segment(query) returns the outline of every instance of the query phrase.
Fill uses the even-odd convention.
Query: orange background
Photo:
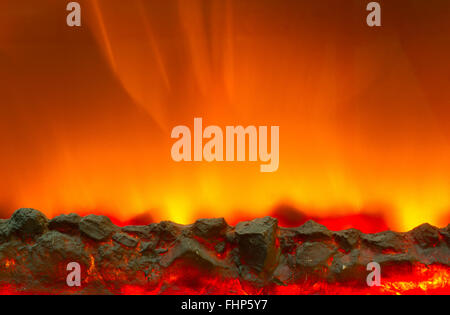
[[[381,1],[383,28],[369,28],[365,23],[367,1],[304,0],[93,0],[79,1],[82,7],[82,28],[71,28],[66,25],[66,0],[0,0],[0,200],[1,216],[7,217],[18,207],[38,208],[50,217],[64,212],[105,213],[122,220],[145,214],[157,221],[167,219],[187,224],[200,217],[224,216],[229,220],[270,214],[271,208],[280,202],[291,205],[312,216],[346,215],[364,212],[382,215],[391,229],[406,230],[424,222],[444,226],[450,221],[450,33],[450,3],[446,0],[409,0]],[[203,117],[205,125],[280,125],[280,168],[275,174],[259,173],[259,163],[174,163],[170,156],[170,130],[177,125],[193,125],[193,117]]]

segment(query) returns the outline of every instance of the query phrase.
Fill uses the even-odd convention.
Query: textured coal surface
[[[139,226],[117,227],[107,217],[91,215],[82,218],[76,214],[64,215],[49,220],[39,211],[31,209],[20,209],[8,220],[0,220],[0,286],[10,285],[24,292],[65,292],[68,262],[78,262],[82,268],[82,292],[105,293],[118,293],[124,286],[131,285],[150,289],[155,288],[155,293],[164,293],[165,288],[175,284],[175,279],[184,278],[184,286],[196,287],[200,276],[225,281],[233,279],[255,287],[277,285],[281,286],[304,281],[325,281],[329,283],[350,283],[354,285],[365,285],[368,263],[374,261],[381,265],[384,273],[406,272],[416,264],[450,266],[450,254],[449,247],[450,225],[441,230],[426,223],[407,233],[385,232],[373,234],[364,234],[355,229],[333,232],[312,220],[297,228],[280,228],[276,219],[268,217],[240,223],[234,227],[228,225],[224,219],[202,219],[191,225],[184,226],[169,222]]]

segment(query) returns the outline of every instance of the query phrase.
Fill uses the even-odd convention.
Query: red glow
[[[269,294],[284,295],[302,295],[306,294],[341,295],[351,294],[362,295],[399,295],[422,294],[430,295],[445,294],[450,294],[450,270],[444,266],[435,265],[429,266],[417,265],[409,272],[383,278],[380,287],[374,287],[370,288],[361,284],[336,284],[324,282],[307,282],[280,286],[274,284],[259,288],[247,284],[236,279],[229,279],[205,275],[202,271],[192,269],[188,271],[171,273],[156,285],[152,287],[135,286],[130,284],[124,285],[113,290],[116,294],[131,295],[153,295],[157,294],[172,295],[186,294],[191,295],[219,295],[223,294],[236,295],[265,295]],[[4,295],[13,294],[24,294],[21,290],[11,285],[0,286],[0,294]],[[55,294],[55,291],[32,292],[32,293]],[[56,293],[75,293],[68,290],[63,290]],[[121,276],[119,271],[116,275],[119,280]]]

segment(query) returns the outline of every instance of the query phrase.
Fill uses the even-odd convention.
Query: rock
[[[161,241],[166,242],[172,242],[176,240],[176,239],[184,228],[183,226],[179,225],[169,221],[162,221],[161,223],[157,224],[151,224],[150,227],[150,231],[153,233],[157,234],[160,238]]]
[[[354,249],[347,254],[337,253],[334,255],[332,264],[330,268],[331,273],[330,277],[332,281],[345,282],[350,281],[354,282],[355,281],[365,284],[365,280],[367,276],[366,264],[362,264],[359,259],[360,253],[359,249]]]
[[[225,234],[225,238],[226,242],[233,244],[236,244],[237,242],[236,234],[235,234],[234,230],[232,231],[227,231]]]
[[[309,241],[314,241],[327,240],[331,238],[332,233],[324,226],[315,222],[316,221],[310,220],[306,222],[306,223],[299,227],[293,228],[298,238],[299,236],[302,240]]]
[[[168,251],[168,249],[166,248],[157,248],[159,249],[155,249],[154,251],[157,255],[161,255],[167,253]]]
[[[32,254],[38,254],[46,259],[50,256],[51,258],[55,258],[63,260],[78,260],[81,258],[88,258],[84,252],[84,246],[79,237],[78,238],[63,234],[57,231],[49,231],[37,239],[31,250]]]
[[[439,243],[440,239],[439,229],[429,224],[424,224],[417,227],[410,232],[414,238],[417,243],[423,248],[432,247]]]
[[[322,243],[316,242],[307,242],[297,247],[296,257],[296,261],[298,266],[308,268],[314,268],[323,266],[327,267],[329,258],[335,253],[335,250],[326,245]]]
[[[122,231],[129,234],[136,236],[143,239],[151,239],[153,235],[151,226],[147,226],[149,225],[145,226],[127,226],[122,228]]]
[[[217,219],[203,219],[197,220],[194,224],[192,228],[193,233],[198,236],[208,238],[218,237],[224,235],[225,231],[228,226],[224,218],[219,218]]]
[[[149,254],[154,253],[155,247],[156,249],[157,241],[158,240],[152,240],[154,241],[146,242],[142,241],[141,244],[141,246],[140,253],[144,254],[151,253]]]
[[[184,289],[207,294],[222,293],[227,290],[234,294],[284,292],[279,286],[299,285],[299,291],[315,293],[327,289],[327,283],[336,284],[337,291],[341,287],[366,286],[367,263],[378,262],[382,267],[382,277],[388,279],[390,274],[402,281],[398,276],[405,275],[408,282],[412,272],[421,272],[442,278],[450,265],[450,250],[448,246],[449,226],[440,230],[428,225],[421,226],[408,233],[385,232],[367,235],[354,229],[332,232],[312,221],[298,228],[278,228],[278,220],[268,217],[240,223],[235,228],[227,226],[224,219],[198,220],[195,224],[184,226],[169,222],[145,226],[115,227],[107,217],[91,216],[81,218],[76,215],[62,215],[48,222],[35,210],[21,209],[9,220],[0,220],[0,291],[2,284],[15,285],[24,293],[50,293],[75,294],[90,290],[94,293],[120,294],[125,286],[144,292],[167,293],[180,292]],[[81,266],[83,288],[69,288],[66,284],[68,262],[78,262]],[[436,278],[426,278],[434,287]],[[445,279],[439,282],[446,287]]]
[[[280,264],[277,267],[274,272],[272,277],[272,281],[277,285],[286,286],[289,281],[294,277],[294,271],[290,268],[288,263],[286,261],[282,262],[281,261],[283,259],[280,259]]]
[[[139,241],[136,238],[132,237],[125,233],[115,233],[112,238],[113,238],[113,240],[120,244],[124,245],[124,246],[132,248],[136,247]]]
[[[217,268],[227,268],[227,266],[221,262],[215,257],[212,255],[196,241],[192,239],[187,238],[183,238],[176,242],[175,246],[161,259],[160,264],[161,266],[166,268],[176,261],[181,259],[185,262],[193,264],[194,266],[208,269]]]
[[[292,253],[296,248],[298,244],[297,236],[296,232],[289,228],[285,228],[281,227],[279,230],[279,238],[280,248],[283,253]]]
[[[79,224],[80,229],[83,234],[94,240],[99,241],[103,241],[109,238],[114,231],[118,229],[110,220],[108,217],[105,216],[89,215],[83,218],[82,218]]]
[[[89,263],[89,258],[80,239],[55,231],[49,231],[37,239],[36,244],[32,246],[28,257],[27,266],[30,271],[39,281],[53,283],[51,282],[63,280],[67,275],[66,267],[69,262],[76,262],[82,265],[87,266]]]
[[[8,232],[8,220],[6,220],[0,219],[0,243],[5,242],[8,238],[9,237]]]
[[[447,247],[450,247],[450,224],[445,228],[440,229],[440,233],[443,237],[447,245]]]
[[[215,248],[216,252],[220,254],[224,253],[226,248],[226,244],[225,242],[221,242],[219,243],[215,246]]]
[[[103,242],[93,254],[96,269],[104,279],[114,279],[114,270],[119,270],[123,273],[124,277],[128,277],[130,271],[128,265],[133,256],[130,255],[134,252],[115,242]]]
[[[383,267],[391,266],[395,266],[401,264],[406,264],[411,265],[417,261],[417,260],[412,254],[408,253],[402,253],[398,254],[386,254],[378,255],[374,257],[374,261],[378,263]]]
[[[243,263],[254,268],[255,270],[260,271],[272,268],[278,255],[278,252],[275,245],[276,241],[276,235],[278,226],[278,222],[276,219],[269,217],[254,219],[253,221],[238,223],[235,229],[241,260]]]
[[[364,244],[365,244],[371,248],[381,250],[393,250],[399,253],[406,245],[404,236],[402,234],[390,231],[383,232],[372,234],[362,234],[361,238]]]
[[[8,222],[8,233],[15,235],[21,238],[33,238],[42,234],[47,231],[48,227],[48,219],[42,213],[38,211],[33,209],[24,208],[16,211]]]
[[[438,246],[425,248],[421,247],[416,248],[416,252],[412,253],[417,260],[426,265],[438,264],[443,265],[450,267],[450,248],[443,242]]]
[[[81,219],[80,215],[75,214],[71,213],[73,214],[65,215],[61,215],[54,218],[49,222],[49,229],[58,231],[62,233],[71,234],[75,234],[79,232],[79,223]]]
[[[358,230],[354,229],[350,229],[341,231],[334,233],[334,237],[337,243],[340,247],[346,251],[350,251],[356,247],[360,239],[360,234],[362,233]]]

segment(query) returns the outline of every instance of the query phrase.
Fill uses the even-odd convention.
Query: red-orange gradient
[[[182,223],[192,222],[195,218],[223,216],[230,220],[270,214],[273,206],[281,202],[292,205],[312,217],[357,216],[361,213],[383,217],[391,229],[406,230],[425,222],[442,226],[448,224],[450,204],[450,91],[449,87],[450,60],[450,3],[446,0],[436,1],[409,0],[381,1],[383,28],[369,28],[365,23],[367,1],[313,0],[82,0],[82,28],[66,27],[66,0],[2,0],[0,4],[0,205],[4,218],[20,207],[35,207],[51,217],[63,212],[104,213],[123,221],[147,213],[155,220],[172,220]],[[194,117],[202,117],[207,125],[280,125],[280,167],[277,173],[262,174],[255,163],[174,163],[170,156],[170,129],[181,124],[192,125]]]

